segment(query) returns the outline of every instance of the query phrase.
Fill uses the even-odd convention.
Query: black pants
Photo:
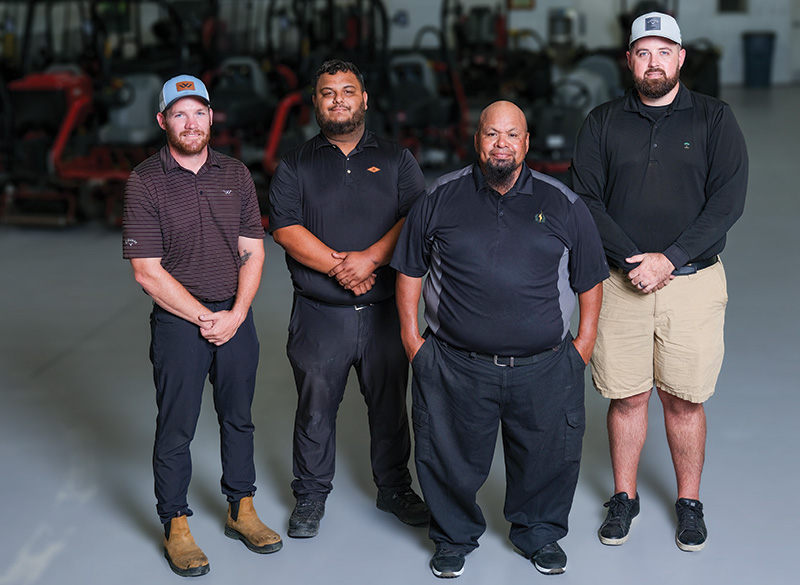
[[[232,339],[219,347],[203,339],[197,326],[155,305],[151,317],[151,340],[150,357],[153,365],[158,409],[153,464],[158,513],[164,524],[177,515],[192,515],[186,499],[192,471],[190,444],[194,436],[200,410],[206,376],[213,387],[213,397],[220,427],[222,473],[221,488],[230,503],[255,492],[255,469],[253,459],[253,425],[251,415],[259,353],[259,345],[251,311]],[[233,299],[218,303],[203,303],[212,311],[229,310],[233,305]]]
[[[430,536],[438,548],[468,553],[478,546],[478,540],[487,526],[475,495],[488,477],[496,444],[498,424],[501,428],[506,471],[505,518],[511,523],[510,538],[514,545],[528,557],[544,545],[564,537],[568,529],[568,517],[577,483],[585,420],[584,397],[584,363],[568,335],[557,351],[552,349],[534,364],[502,368],[448,346],[430,334],[412,362],[412,414],[415,436],[415,457],[420,485],[431,512]]]
[[[293,448],[293,468],[295,480],[291,483],[295,497],[324,500],[331,490],[335,467],[335,440],[336,418],[351,367],[355,369],[368,410],[373,478],[378,488],[393,489],[408,486],[411,481],[408,465],[410,454],[410,436],[406,403],[408,364],[400,339],[397,311],[393,298],[371,306],[330,306],[296,295],[289,326],[287,353],[294,372],[298,395]]]

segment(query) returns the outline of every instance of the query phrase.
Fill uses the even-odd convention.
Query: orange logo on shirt
[[[181,91],[185,91],[189,90],[194,91],[196,87],[192,81],[182,81],[177,83],[176,84],[176,90],[180,92]]]
[[[373,166],[367,169],[369,172],[376,173],[380,171],[381,169],[377,167]]]

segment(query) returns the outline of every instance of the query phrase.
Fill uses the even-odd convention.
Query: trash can
[[[769,87],[771,83],[771,76],[772,58],[776,34],[770,30],[763,32],[743,32],[743,39],[745,74],[745,87]]]

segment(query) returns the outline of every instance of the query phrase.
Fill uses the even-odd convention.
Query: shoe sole
[[[287,535],[292,538],[310,538],[314,537],[318,535],[319,529],[295,529],[290,527],[287,532]]]
[[[458,571],[439,571],[434,568],[431,563],[431,568],[432,572],[436,577],[441,578],[456,578],[464,573],[464,566]]]
[[[598,533],[599,539],[602,544],[610,546],[618,546],[624,544],[629,538],[630,534],[627,534],[623,537],[618,539],[605,537]]]
[[[542,567],[535,562],[534,563],[534,567],[541,573],[545,575],[555,575],[562,574],[566,572],[566,567],[550,568],[546,568]]]
[[[255,545],[241,533],[227,526],[226,525],[224,533],[228,537],[235,540],[239,540],[251,551],[260,554],[268,554],[277,552],[281,549],[283,545],[282,541],[266,545],[260,547]]]
[[[208,564],[197,567],[193,567],[185,569],[181,569],[174,564],[166,551],[165,551],[164,555],[172,571],[179,576],[186,577],[196,577],[206,575],[210,570],[210,565]]]
[[[685,552],[696,552],[701,550],[705,547],[705,542],[697,545],[690,545],[683,543],[676,537],[675,542],[679,549]]]

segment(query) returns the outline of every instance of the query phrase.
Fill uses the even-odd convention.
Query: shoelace
[[[400,503],[403,508],[408,508],[422,500],[418,497],[411,489],[405,491],[396,493],[392,495],[391,499],[396,501]]]
[[[608,523],[615,522],[621,523],[625,521],[625,517],[628,513],[629,508],[633,505],[633,500],[624,501],[614,498],[609,501],[604,503],[604,507],[608,507],[611,513],[611,518],[608,519]]]
[[[687,506],[681,506],[678,514],[679,516],[679,523],[684,531],[699,532],[699,527],[698,518],[701,517],[695,509]]]

